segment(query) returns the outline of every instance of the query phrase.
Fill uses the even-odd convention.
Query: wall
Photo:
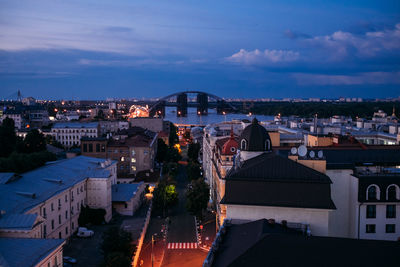
[[[270,219],[274,219],[278,222],[285,220],[292,223],[301,223],[310,225],[311,233],[312,235],[323,236],[329,236],[329,210],[317,209],[296,208],[276,207],[261,206],[257,206],[231,205],[227,205],[226,217],[232,219],[247,220]]]
[[[50,267],[57,266],[63,266],[63,247],[65,244],[65,242],[64,242],[46,257],[41,260],[40,262],[35,265],[35,267],[45,267],[52,266]]]
[[[163,130],[163,119],[161,118],[132,118],[129,120],[131,127],[134,127],[135,126],[150,130],[154,132],[159,132]]]

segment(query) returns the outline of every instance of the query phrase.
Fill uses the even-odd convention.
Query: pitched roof
[[[327,267],[340,266],[398,266],[398,256],[400,253],[400,243],[391,241],[365,240],[342,238],[327,237],[305,236],[292,231],[283,232],[279,225],[272,227],[265,226],[266,222],[261,220],[244,224],[228,226],[221,242],[215,252],[215,256],[211,266],[218,267],[231,266],[229,267],[241,266],[323,266]]]
[[[135,196],[138,191],[138,189],[145,183],[141,182],[140,183],[128,184],[116,184],[112,185],[112,201],[115,202],[126,202],[131,200]]]
[[[323,183],[332,183],[329,177],[322,173],[289,159],[274,153],[263,153],[263,154],[245,161],[240,168],[231,168],[226,177],[227,180],[252,180],[275,181],[302,182]]]
[[[51,128],[97,128],[98,126],[98,122],[62,122],[61,123],[57,123]]]
[[[27,266],[25,267],[35,266],[42,260],[50,254],[65,242],[63,239],[36,239],[14,238],[0,238],[0,265],[3,266],[14,267]],[[59,259],[59,263],[61,263],[62,259]]]
[[[0,219],[0,229],[5,229],[24,230],[28,230],[32,229],[35,223],[37,216],[36,214],[10,214]]]
[[[226,176],[225,191],[221,204],[264,206],[290,207],[299,208],[332,209],[336,208],[331,198],[330,186],[331,182],[330,178],[324,174],[307,167],[291,160],[272,153],[265,153],[245,161],[242,166],[237,168],[233,167]]]

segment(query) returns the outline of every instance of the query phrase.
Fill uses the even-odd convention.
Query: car
[[[78,230],[77,236],[80,237],[90,237],[94,235],[94,232],[91,230],[89,230],[85,227],[79,227]]]
[[[63,259],[64,263],[75,264],[77,263],[77,260],[74,258],[68,256],[64,256]],[[65,267],[65,264],[64,265]]]

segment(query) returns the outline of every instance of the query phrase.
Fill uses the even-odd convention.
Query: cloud
[[[157,66],[164,65],[180,65],[185,63],[185,61],[179,60],[167,60],[145,59],[141,59],[119,60],[105,60],[89,59],[83,58],[78,61],[79,66],[80,65],[88,66],[107,67],[133,67],[149,65]]]
[[[293,40],[296,39],[310,38],[311,36],[307,34],[294,31],[293,31],[289,29],[284,32],[284,36],[288,38]]]
[[[296,73],[292,75],[295,79],[299,85],[319,85],[317,86],[326,85],[366,85],[395,84],[400,84],[400,72],[365,72],[352,75],[336,75],[316,74],[300,73]]]
[[[298,60],[300,53],[289,50],[271,50],[267,49],[263,51],[256,49],[252,51],[248,51],[244,49],[240,49],[240,51],[236,53],[229,57],[225,58],[227,62],[237,63],[247,65],[264,65],[269,63],[288,62],[292,62]]]
[[[321,48],[327,50],[329,59],[336,61],[342,60],[348,57],[369,58],[378,56],[387,53],[391,53],[394,51],[400,51],[400,22],[392,29],[388,29],[380,31],[373,31],[358,35],[349,32],[337,31],[330,35],[318,36],[304,40],[305,43],[314,47]]]

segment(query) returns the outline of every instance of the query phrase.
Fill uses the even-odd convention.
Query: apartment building
[[[6,118],[9,118],[14,120],[14,124],[15,128],[19,130],[20,129],[24,126],[23,123],[23,116],[21,112],[12,110],[5,110],[1,118],[1,122],[2,121]]]
[[[116,161],[79,156],[74,158],[50,163],[42,167],[20,175],[11,173],[3,173],[0,177],[0,208],[1,212],[0,223],[0,237],[15,238],[54,238],[65,239],[72,235],[78,228],[78,219],[82,205],[87,205],[92,208],[101,208],[106,210],[105,221],[109,221],[112,216],[112,207],[111,186],[116,183]]]
[[[90,122],[86,123],[76,122],[67,122],[65,123],[57,123],[53,126],[51,131],[54,139],[62,144],[67,148],[74,146],[80,146],[82,137],[99,137],[99,126],[98,122]]]

